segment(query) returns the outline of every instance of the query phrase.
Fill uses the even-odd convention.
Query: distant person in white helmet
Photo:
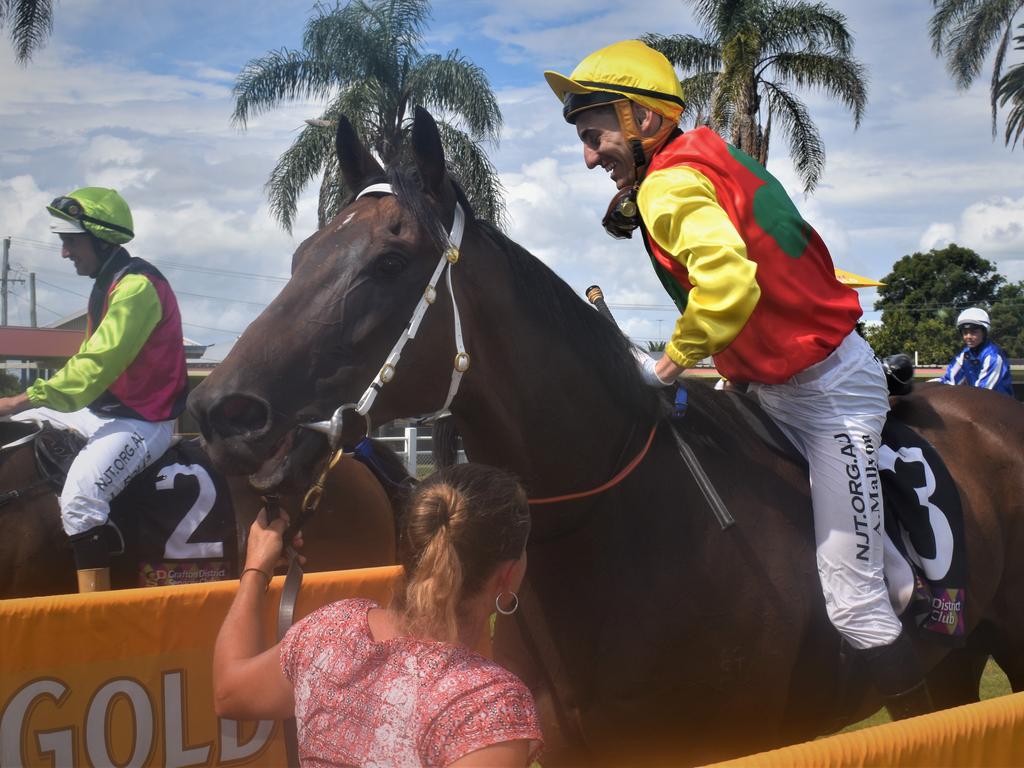
[[[1009,362],[1003,350],[988,338],[991,324],[988,313],[981,308],[972,307],[960,312],[956,324],[965,344],[964,349],[953,358],[944,374],[936,381],[953,385],[964,385],[993,390],[1012,396],[1013,392]]]

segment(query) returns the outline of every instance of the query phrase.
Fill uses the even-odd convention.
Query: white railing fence
[[[423,434],[415,427],[405,427],[403,436],[378,436],[374,438],[385,443],[403,457],[408,473],[413,477],[422,477],[431,472],[435,469],[431,448],[431,442],[432,438],[430,434]],[[459,463],[465,462],[466,458],[464,452],[460,450],[457,459]]]

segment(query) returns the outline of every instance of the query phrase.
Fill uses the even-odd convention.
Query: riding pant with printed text
[[[72,430],[87,439],[86,444],[71,465],[59,502],[64,530],[71,537],[108,522],[111,500],[127,487],[128,483],[168,449],[173,439],[174,420],[152,422],[133,418],[101,416],[87,408],[65,413],[46,408],[34,408],[13,416],[13,420],[29,422],[49,421],[53,426]]]
[[[903,628],[891,605],[884,578],[883,559],[884,524],[878,450],[889,403],[884,371],[867,343],[854,331],[827,357],[781,384],[752,384],[763,408],[789,437],[808,461],[814,522],[817,566],[830,622],[856,650],[893,644]]]

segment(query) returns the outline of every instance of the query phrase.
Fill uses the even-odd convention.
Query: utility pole
[[[36,274],[30,271],[29,276],[30,309],[30,326],[34,328],[37,327],[36,298]]]
[[[9,262],[9,255],[11,239],[7,237],[3,239],[2,262],[2,267],[0,267],[0,325],[7,326],[8,316],[8,284]]]

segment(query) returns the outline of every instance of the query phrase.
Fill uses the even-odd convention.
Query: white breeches
[[[762,406],[808,460],[816,542],[817,565],[830,621],[854,648],[860,649],[889,645],[903,629],[891,606],[883,572],[883,504],[877,458],[880,436],[889,407],[884,372],[869,346],[856,332],[852,332],[828,358],[791,378],[782,385],[753,385]]]
[[[42,407],[25,411],[11,418],[18,421],[49,421],[53,426],[67,428],[86,438],[87,443],[72,463],[59,501],[64,530],[70,537],[108,522],[111,499],[126,488],[130,480],[166,451],[173,438],[174,421],[152,422],[128,418],[100,416],[87,409],[65,413]]]

